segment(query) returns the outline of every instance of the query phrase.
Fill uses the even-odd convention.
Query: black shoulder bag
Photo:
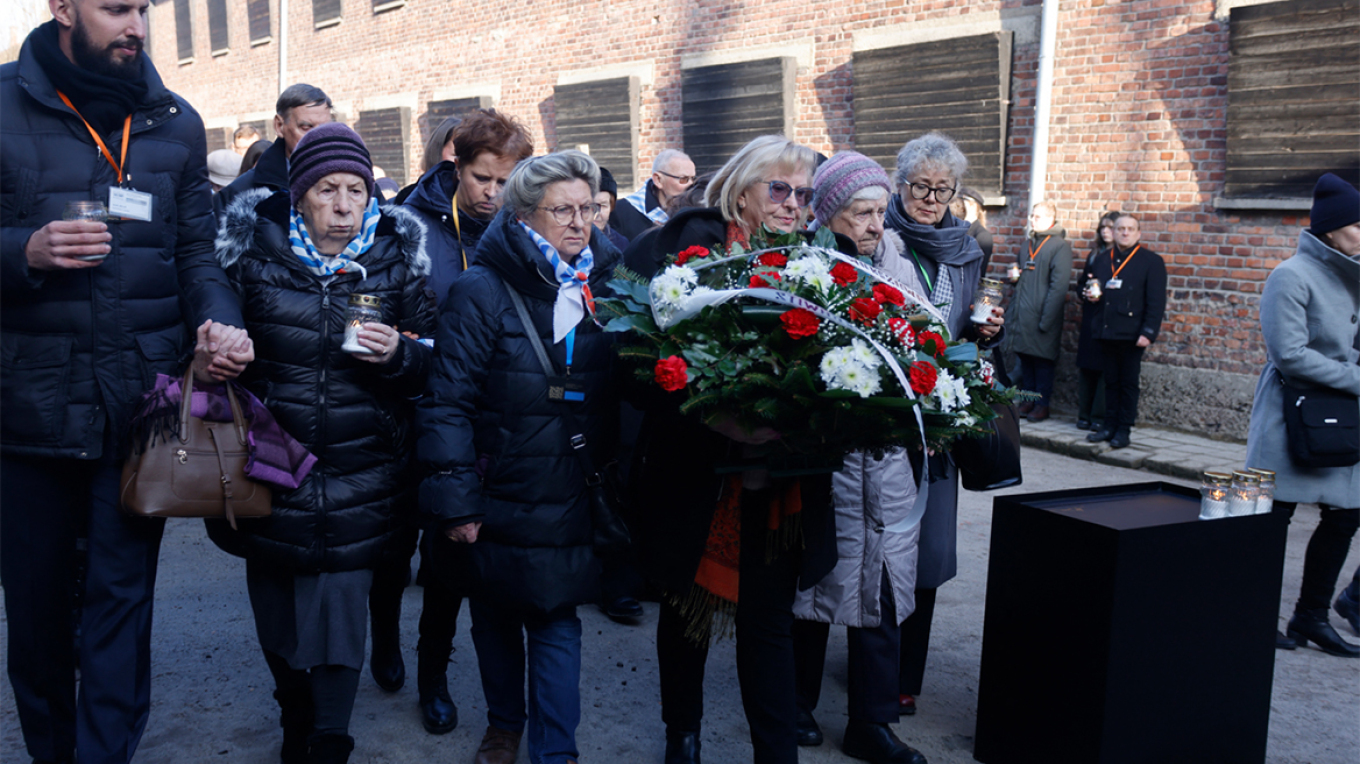
[[[568,443],[585,476],[593,530],[593,544],[596,555],[604,557],[617,555],[627,551],[631,544],[630,532],[622,519],[623,500],[616,462],[610,462],[601,469],[596,469],[586,454],[586,437],[571,411],[571,403],[564,403],[562,413],[568,435]],[[521,295],[507,283],[503,283],[511,300],[549,383],[557,376]]]
[[[1360,463],[1360,403],[1355,395],[1329,388],[1311,388],[1289,383],[1280,375],[1283,392],[1283,414],[1286,427],[1289,453],[1296,464],[1304,468],[1346,467]]]

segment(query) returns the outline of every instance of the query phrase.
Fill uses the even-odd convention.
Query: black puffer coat
[[[451,284],[464,269],[464,258],[471,263],[478,244],[489,223],[472,217],[460,208],[456,225],[452,213],[452,199],[460,184],[454,162],[444,161],[427,171],[399,203],[415,212],[425,222],[427,230],[427,250],[431,259],[431,273],[427,280],[441,308],[446,300]]]
[[[341,350],[346,309],[351,292],[380,296],[384,323],[424,336],[434,331],[434,298],[423,286],[430,264],[424,248],[425,228],[412,214],[398,207],[384,208],[372,248],[357,260],[368,273],[349,268],[327,284],[304,267],[288,245],[288,194],[258,189],[243,193],[229,206],[217,243],[217,256],[241,294],[246,326],[255,344],[256,360],[241,379],[270,409],[280,425],[319,459],[299,489],[274,492],[272,517],[243,524],[237,533],[221,522],[209,524],[212,538],[230,553],[261,559],[301,573],[352,570],[373,566],[386,552],[402,524],[401,513],[414,505],[412,398],[422,392],[430,363],[430,348],[404,336],[393,359],[382,367],[362,361]]]
[[[418,457],[430,473],[421,486],[420,504],[426,523],[440,537],[435,549],[436,563],[451,582],[470,585],[472,593],[541,612],[597,600],[599,564],[594,553],[584,474],[569,446],[563,406],[573,406],[570,413],[585,433],[589,455],[597,466],[610,459],[617,437],[618,402],[611,337],[588,319],[577,325],[571,379],[583,386],[584,403],[550,402],[543,370],[506,291],[507,284],[522,295],[555,368],[564,370],[566,341],[553,345],[551,325],[557,286],[546,261],[509,209],[501,210],[481,240],[473,265],[455,282],[440,317],[434,366],[426,395],[420,400]],[[596,296],[602,296],[621,256],[600,230],[592,227],[590,246],[595,259],[588,285]],[[471,545],[454,544],[443,537],[443,530],[481,520],[479,539]]]
[[[4,454],[95,459],[102,455],[106,428],[124,423],[141,394],[153,386],[156,373],[174,374],[190,345],[191,329],[207,319],[240,327],[241,319],[236,297],[211,252],[214,229],[203,123],[191,106],[164,87],[150,60],[144,62],[149,93],[132,115],[127,164],[133,188],[153,195],[153,220],[109,222],[112,252],[97,268],[30,272],[24,250],[31,235],[50,222],[61,219],[67,201],[94,199],[106,203],[116,173],[99,152],[83,123],[60,101],[53,84],[35,58],[30,38],[21,50],[19,61],[0,67],[0,305],[0,440]],[[121,126],[105,142],[117,152],[122,138]]]

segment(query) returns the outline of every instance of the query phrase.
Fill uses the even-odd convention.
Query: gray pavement
[[[255,642],[253,624],[245,594],[243,563],[216,550],[194,520],[169,523],[162,552],[157,600],[152,717],[135,761],[139,764],[195,762],[274,764],[280,739],[269,676]],[[932,764],[966,764],[971,759],[993,494],[963,492],[959,512],[959,577],[941,587],[920,713],[897,724],[897,733],[923,751]],[[660,764],[662,737],[654,645],[655,605],[649,603],[643,624],[633,627],[611,623],[592,608],[580,609],[584,625],[583,720],[579,733],[582,761],[601,764]],[[1273,764],[1353,764],[1360,760],[1360,663],[1306,649],[1277,653],[1267,760]],[[1191,465],[1240,466],[1242,446],[1141,428],[1135,430],[1131,449],[1082,451],[1071,422],[1024,423],[1026,484],[1001,493],[1022,493],[1164,479],[1184,485]],[[399,693],[383,694],[365,673],[353,717],[357,764],[470,763],[484,727],[485,713],[464,609],[449,676],[462,724],[447,736],[429,736],[419,724],[413,676]],[[710,764],[750,762],[751,754],[736,681],[732,642],[719,642],[711,650],[707,673],[703,759]],[[810,764],[852,761],[838,751],[846,710],[844,629],[832,629],[822,702],[817,715],[827,735],[823,747],[802,750],[800,760]],[[1287,618],[1298,589],[1303,550],[1319,516],[1314,508],[1301,508],[1290,529],[1280,614]],[[0,762],[26,762],[8,680],[0,683]],[[406,592],[403,619],[404,653],[412,672],[421,590],[413,586]],[[1227,640],[1238,634],[1185,635],[1187,639]],[[1360,559],[1353,544],[1347,574]],[[1354,640],[1339,617],[1332,622]],[[1054,639],[1080,639],[1080,635],[1054,634]]]

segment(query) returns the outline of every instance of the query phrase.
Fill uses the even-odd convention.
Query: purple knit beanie
[[[813,209],[818,223],[825,225],[862,189],[872,186],[879,186],[891,194],[891,183],[887,174],[879,164],[862,154],[851,150],[835,154],[818,168],[813,179]]]
[[[370,155],[361,137],[351,128],[341,122],[329,122],[308,130],[298,142],[289,160],[289,191],[291,204],[296,205],[318,180],[330,174],[340,172],[352,174],[365,180],[370,198],[374,190],[374,180]]]

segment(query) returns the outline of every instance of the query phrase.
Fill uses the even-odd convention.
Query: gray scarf
[[[931,300],[938,305],[945,303],[950,331],[957,338],[963,327],[962,318],[967,314],[980,272],[983,253],[975,239],[968,235],[969,223],[956,218],[946,209],[943,219],[935,226],[919,224],[906,215],[900,195],[894,193],[887,211],[887,224],[899,233],[909,252],[903,256],[912,261],[914,256],[935,262],[939,270],[931,290]]]

